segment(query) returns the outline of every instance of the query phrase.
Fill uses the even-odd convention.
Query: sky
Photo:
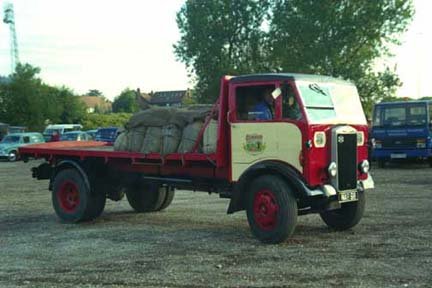
[[[383,62],[391,67],[396,67],[396,70],[403,83],[402,87],[398,91],[398,96],[415,98],[419,98],[425,96],[432,96],[432,85],[430,85],[432,78],[432,56],[431,52],[432,42],[432,17],[429,15],[432,10],[432,1],[428,0],[414,0],[416,12],[413,21],[405,34],[401,35],[401,45],[392,49],[395,56],[393,59],[387,59]]]
[[[180,37],[175,18],[176,14],[185,0],[126,0],[118,1],[96,0],[8,0],[14,4],[16,26],[20,58],[21,62],[28,63],[41,68],[41,78],[48,84],[59,86],[64,85],[72,89],[78,94],[84,94],[91,89],[99,89],[107,98],[112,99],[126,88],[135,89],[139,87],[144,92],[167,90],[183,90],[193,86],[184,64],[176,61],[173,51],[173,45]],[[432,97],[432,86],[427,85],[432,78],[432,57],[429,52],[432,36],[432,18],[427,13],[432,10],[432,0],[414,0],[417,12],[409,30],[401,37],[402,45],[393,49],[395,57],[391,59],[384,59],[380,62],[396,68],[403,83],[397,95],[416,98],[427,95]],[[0,23],[0,75],[10,74],[9,37],[9,29],[6,24]],[[2,8],[6,0],[0,0]]]

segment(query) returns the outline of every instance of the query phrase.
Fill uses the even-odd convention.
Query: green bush
[[[119,113],[101,114],[95,113],[93,114],[88,114],[84,116],[81,123],[84,127],[83,129],[87,130],[91,130],[103,127],[109,127],[113,126],[118,127],[123,127],[132,115],[131,113]]]

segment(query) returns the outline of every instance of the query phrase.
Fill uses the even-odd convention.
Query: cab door
[[[230,86],[229,113],[228,118],[230,123],[231,139],[231,162],[232,180],[236,181],[248,167],[265,160],[280,160],[298,166],[299,151],[301,150],[301,134],[299,129],[293,124],[282,121],[281,112],[282,98],[280,94],[279,83],[275,82],[264,82],[253,84],[239,84]],[[261,112],[262,105],[267,105],[272,109],[271,118],[262,117]],[[268,90],[272,91],[273,100],[263,104],[263,95]],[[297,141],[287,141],[287,139],[300,139]]]

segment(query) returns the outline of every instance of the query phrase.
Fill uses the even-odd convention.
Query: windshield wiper
[[[318,84],[314,83],[313,84],[309,84],[309,88],[313,91],[323,95],[326,96],[328,96],[324,91]]]

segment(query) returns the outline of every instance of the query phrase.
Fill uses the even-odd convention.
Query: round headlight
[[[337,164],[334,162],[332,162],[328,167],[328,172],[331,177],[335,177],[337,174]]]
[[[370,169],[370,165],[368,161],[369,160],[365,160],[361,162],[360,167],[360,171],[363,173],[368,173]]]

